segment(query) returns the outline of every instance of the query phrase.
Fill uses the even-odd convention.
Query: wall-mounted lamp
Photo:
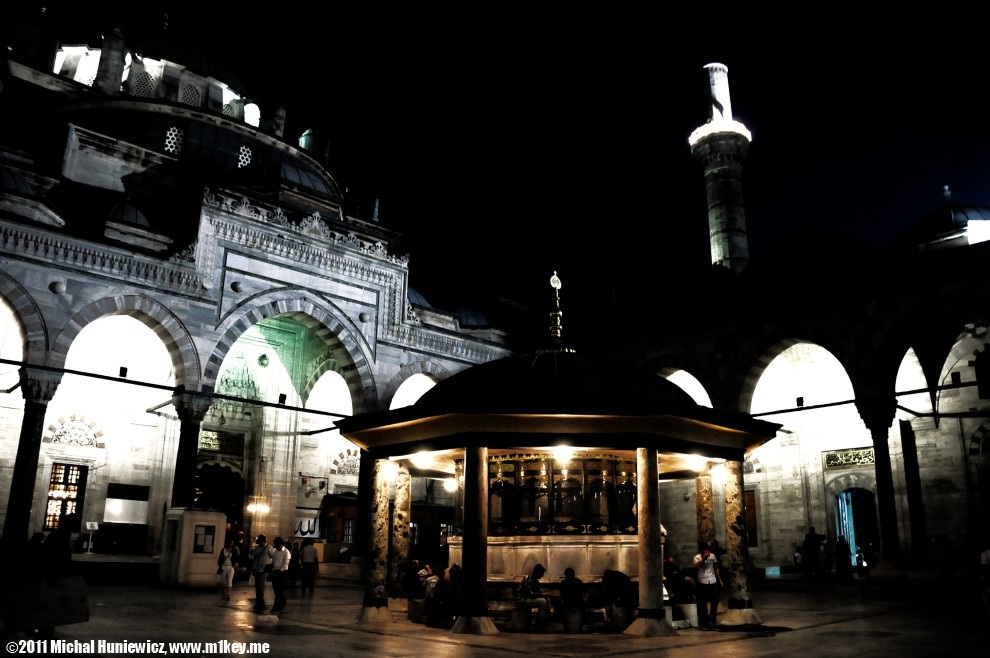
[[[684,501],[687,502],[690,500],[690,494],[691,493],[685,492],[683,496]]]

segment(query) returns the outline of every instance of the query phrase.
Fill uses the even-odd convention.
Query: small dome
[[[113,203],[106,214],[106,218],[113,221],[144,227],[150,227],[150,224],[144,214],[135,206],[126,200],[120,200]]]
[[[432,307],[423,295],[413,288],[408,288],[408,300],[411,304],[425,308],[432,308]]]
[[[20,175],[6,166],[0,165],[0,190],[14,193],[25,196],[33,196],[33,192],[31,188]]]
[[[489,327],[494,324],[489,317],[481,310],[472,306],[462,306],[457,310],[457,315],[459,323],[462,327],[467,327],[471,328],[478,327]]]
[[[656,415],[674,411],[681,412],[697,409],[697,405],[681,388],[652,372],[607,360],[586,358],[574,352],[561,350],[546,350],[530,354],[510,356],[468,368],[440,382],[421,397],[413,407],[425,407],[436,412],[486,413],[597,414]]]
[[[281,165],[281,176],[282,180],[296,186],[303,187],[327,197],[335,199],[339,198],[337,194],[324,179],[318,176],[311,171],[300,168],[284,162]]]

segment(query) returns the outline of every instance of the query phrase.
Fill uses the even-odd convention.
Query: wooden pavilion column
[[[499,633],[487,609],[487,569],[488,503],[487,468],[488,452],[487,447],[472,446],[465,449],[464,472],[464,514],[462,554],[462,579],[461,602],[462,615],[458,617],[451,629],[451,633],[487,635]]]
[[[671,623],[666,620],[664,608],[660,505],[658,455],[656,448],[637,448],[637,484],[638,488],[637,505],[639,549],[639,607],[637,617],[624,633],[641,637],[678,635]]]
[[[388,549],[390,525],[389,520],[389,488],[391,476],[393,472],[391,463],[382,459],[375,459],[373,463],[373,489],[369,516],[371,537],[369,550],[363,564],[364,577],[366,589],[362,609],[358,617],[358,622],[393,622],[388,604]]]
[[[701,543],[712,545],[716,538],[714,516],[714,501],[712,477],[707,473],[697,475],[695,482],[696,488],[695,500],[697,524],[697,540],[695,550],[699,549]]]
[[[405,591],[409,566],[410,548],[411,494],[411,478],[408,467],[404,465],[400,465],[397,472],[395,482],[395,498],[391,528],[392,554],[390,592],[394,598],[397,594],[405,599],[410,593]]]
[[[754,609],[749,586],[749,562],[743,475],[741,461],[725,461],[724,466],[727,476],[724,487],[726,528],[726,551],[722,559],[722,576],[728,590],[728,609],[723,618],[723,623],[734,624],[762,624],[762,620]]]

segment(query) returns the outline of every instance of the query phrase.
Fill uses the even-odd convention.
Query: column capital
[[[182,392],[176,394],[172,399],[173,404],[180,420],[201,423],[213,402],[213,397],[206,394],[195,392]]]
[[[896,397],[890,397],[872,397],[856,399],[856,406],[862,420],[871,431],[890,429],[894,419],[896,410]]]
[[[24,400],[29,403],[48,404],[54,396],[63,376],[63,372],[33,368],[24,365],[19,372],[19,380]]]

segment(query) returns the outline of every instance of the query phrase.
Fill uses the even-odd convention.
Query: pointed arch
[[[392,400],[401,385],[410,377],[416,374],[423,374],[438,382],[446,378],[452,374],[447,368],[433,360],[424,360],[404,365],[395,376],[391,378],[382,391],[382,400],[384,404],[391,405]]]
[[[41,365],[47,365],[49,342],[48,330],[43,316],[39,308],[33,299],[25,289],[5,273],[0,272],[0,296],[7,302],[19,324],[19,329],[22,334],[24,346],[24,358],[26,362]]]
[[[99,299],[89,304],[70,317],[53,342],[50,358],[50,366],[63,368],[69,348],[82,329],[90,323],[102,317],[113,315],[125,315],[135,318],[151,329],[162,342],[170,355],[175,375],[175,383],[191,390],[198,389],[200,373],[200,359],[191,335],[177,316],[158,302],[141,295],[121,295]]]
[[[371,365],[372,356],[370,347],[358,328],[339,307],[308,292],[283,290],[269,293],[252,298],[229,313],[217,328],[219,338],[206,363],[203,380],[203,389],[213,390],[224,359],[236,341],[252,326],[266,319],[281,315],[290,315],[311,328],[328,344],[340,346],[351,362],[341,367],[342,373],[355,404],[355,412],[376,411],[378,398]],[[318,377],[310,376],[302,399],[307,396]],[[329,358],[321,362],[330,369]]]

